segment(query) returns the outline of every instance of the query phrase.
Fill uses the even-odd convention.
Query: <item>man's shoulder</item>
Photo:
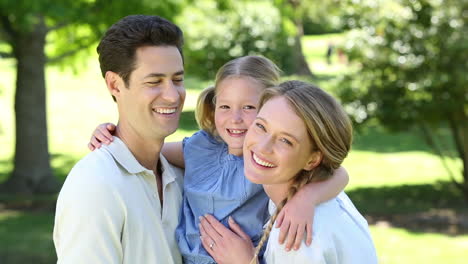
[[[68,187],[73,186],[73,189],[79,188],[94,189],[104,188],[108,189],[113,187],[117,187],[121,181],[123,174],[121,167],[114,159],[111,153],[105,149],[98,149],[88,154],[76,163],[68,175],[62,188],[62,191]]]
[[[89,153],[76,163],[70,172],[68,176],[71,176],[77,174],[82,174],[81,176],[87,177],[92,176],[98,176],[97,180],[108,175],[116,175],[110,172],[121,172],[118,164],[115,160],[112,155],[107,149],[101,148]]]

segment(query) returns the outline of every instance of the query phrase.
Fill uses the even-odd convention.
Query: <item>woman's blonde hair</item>
[[[200,129],[204,130],[215,136],[217,135],[215,126],[214,117],[216,98],[220,83],[227,78],[236,77],[247,77],[252,79],[261,84],[265,88],[271,87],[278,84],[280,77],[280,69],[270,60],[261,56],[250,55],[238,58],[230,61],[223,65],[217,72],[214,86],[204,89],[198,97],[195,116]]]
[[[279,213],[287,202],[305,185],[311,182],[325,180],[332,176],[334,172],[341,164],[347,155],[350,149],[352,140],[352,127],[350,119],[340,104],[330,95],[321,89],[313,85],[300,81],[289,81],[281,83],[278,87],[273,87],[265,90],[260,100],[260,107],[264,105],[270,99],[280,96],[285,98],[298,116],[303,120],[312,143],[312,152],[318,151],[322,154],[322,158],[319,164],[310,171],[302,170],[292,179],[287,196],[277,207],[275,213],[271,216],[270,221],[255,251],[255,257],[251,263],[255,263],[257,256],[268,237],[271,231],[273,225]]]

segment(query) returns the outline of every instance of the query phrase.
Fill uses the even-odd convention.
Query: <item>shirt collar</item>
[[[114,136],[112,144],[107,145],[103,145],[111,154],[118,163],[126,170],[130,173],[133,174],[139,173],[148,170],[140,164],[125,144],[120,138]]]
[[[172,166],[162,154],[161,153],[159,158],[161,163],[162,177],[164,182],[163,183],[164,186],[169,183],[176,180],[176,174],[174,171]]]
[[[131,152],[125,144],[120,138],[114,136],[113,139],[114,139],[112,143],[108,145],[103,145],[111,154],[118,163],[127,171],[132,174],[136,174],[142,172],[149,171],[139,163]],[[162,154],[160,154],[159,157],[161,165],[163,180],[167,183],[174,181],[176,179],[176,175],[172,168],[170,164]]]

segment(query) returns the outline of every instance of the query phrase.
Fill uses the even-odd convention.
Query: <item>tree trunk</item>
[[[299,75],[308,76],[314,76],[309,67],[304,55],[301,41],[304,34],[303,31],[303,24],[301,19],[300,18],[296,18],[294,22],[296,27],[297,33],[295,37],[294,57],[295,73]]]
[[[46,107],[45,66],[46,61],[45,52],[45,41],[47,30],[43,19],[40,18],[38,23],[28,32],[15,32],[13,51],[17,62],[17,72],[15,102],[16,132],[16,140],[14,162],[14,169],[10,178],[3,184],[2,189],[7,192],[29,194],[56,192],[59,186],[57,180],[53,175],[50,164],[49,158],[47,132]]]

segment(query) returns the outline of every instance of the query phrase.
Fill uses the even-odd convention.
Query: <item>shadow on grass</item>
[[[51,155],[51,160],[53,173],[59,180],[62,183],[74,165],[78,162],[81,157],[66,155],[59,153],[54,153],[52,154]]]
[[[179,123],[179,129],[190,131],[197,130],[199,129],[195,118],[195,112],[193,111],[186,111],[182,112]]]
[[[0,211],[0,263],[11,264],[35,263],[40,264],[47,264],[56,262],[55,252],[52,240],[53,214],[47,213],[17,212],[11,211]]]
[[[401,227],[413,232],[433,232],[453,235],[464,234],[468,234],[468,214],[467,203],[460,192],[454,185],[449,182],[438,182],[434,184],[407,185],[372,188],[374,187],[357,188],[347,191],[347,193],[361,213],[365,215],[370,224],[382,224],[392,226]]]
[[[360,127],[355,130],[353,146],[353,150],[358,150],[371,151],[383,153],[413,151],[417,151],[432,152],[432,151],[423,139],[421,134],[417,130],[413,129],[402,132],[392,132],[385,129],[380,126],[373,125],[369,125],[364,127]],[[444,130],[444,139],[448,142],[444,146],[448,152],[450,144],[451,137],[448,130]]]

